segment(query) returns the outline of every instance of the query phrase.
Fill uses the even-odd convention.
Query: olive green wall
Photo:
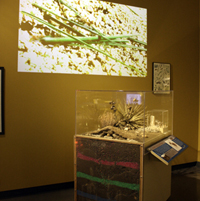
[[[199,34],[199,9],[198,0],[185,1],[170,0],[166,1],[154,0],[135,0],[131,1],[127,0],[121,0],[117,2],[148,8],[148,76],[144,78],[116,77],[84,75],[50,74],[28,73],[17,73],[18,10],[20,3],[16,0],[0,0],[0,25],[1,29],[0,34],[0,66],[5,66],[5,135],[0,137],[0,191],[24,188],[73,181],[73,136],[75,132],[75,89],[100,90],[151,90],[152,86],[152,62],[169,62],[172,66],[172,88],[174,92],[174,135],[178,137],[190,146],[187,150],[174,160],[173,164],[179,164],[197,161],[198,147],[198,134],[199,74],[199,46],[198,42]]]

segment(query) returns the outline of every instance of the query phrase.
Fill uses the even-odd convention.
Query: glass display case
[[[167,133],[168,131],[168,110],[150,110],[152,111],[147,111],[147,119],[148,117],[147,123],[147,127],[150,131],[155,132]]]
[[[75,185],[74,189],[75,201],[97,200],[128,200],[143,201],[156,200],[165,201],[169,198],[171,186],[171,166],[158,161],[155,157],[148,153],[147,147],[173,134],[173,92],[171,91],[167,94],[156,95],[152,92],[109,91],[76,91],[76,131],[74,139],[74,159]]]
[[[142,92],[126,91],[76,91],[76,135],[87,136],[97,138],[102,138],[110,140],[120,140],[144,144],[145,147],[149,146],[159,140],[173,134],[173,93],[171,90],[169,94],[156,95],[151,91]]]

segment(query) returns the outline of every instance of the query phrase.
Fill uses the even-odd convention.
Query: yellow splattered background
[[[147,71],[147,13],[145,9],[102,1],[91,0],[20,0],[19,26],[18,59],[18,72],[25,72],[63,73],[122,76],[146,77]],[[96,38],[91,41],[92,37]]]

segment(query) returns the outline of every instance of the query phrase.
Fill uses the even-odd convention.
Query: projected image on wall
[[[19,27],[18,56],[18,72],[25,72],[63,73],[72,74],[86,74],[101,75],[122,76],[145,77],[147,74],[147,14],[146,9],[102,1],[92,0],[20,0]]]

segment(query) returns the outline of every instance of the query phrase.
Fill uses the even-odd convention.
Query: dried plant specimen
[[[99,116],[99,120],[101,127],[112,126],[116,123],[116,117],[114,113],[110,111],[107,111],[103,113],[103,114]]]

